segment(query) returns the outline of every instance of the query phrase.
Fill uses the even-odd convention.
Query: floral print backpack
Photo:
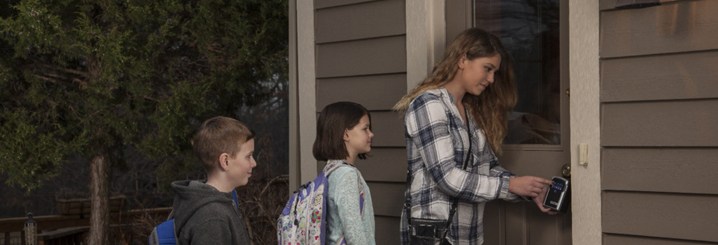
[[[340,160],[330,160],[322,172],[313,180],[299,187],[290,198],[286,204],[284,209],[278,220],[277,235],[279,245],[324,245],[326,240],[326,226],[328,183],[328,177],[331,172],[346,163]],[[363,216],[364,193],[362,188],[360,191],[360,208]],[[345,240],[342,238],[338,244],[346,244]]]

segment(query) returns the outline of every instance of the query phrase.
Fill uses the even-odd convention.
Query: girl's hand
[[[524,196],[535,198],[545,193],[548,187],[551,183],[551,181],[543,178],[532,176],[522,176],[522,177],[509,178],[509,192],[519,195]]]

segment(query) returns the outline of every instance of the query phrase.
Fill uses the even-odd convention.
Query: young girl
[[[453,244],[483,244],[483,210],[486,202],[494,199],[515,200],[532,198],[541,211],[550,212],[540,204],[550,181],[542,178],[530,176],[517,177],[500,166],[494,152],[501,153],[501,142],[507,131],[507,115],[516,103],[516,93],[510,58],[497,37],[481,29],[473,28],[463,32],[453,41],[428,77],[395,105],[396,110],[405,112],[405,125],[408,156],[408,167],[407,202],[402,213],[401,232],[401,244],[409,244],[410,240],[417,240],[421,234],[447,240]],[[450,220],[448,232],[437,230],[427,234],[425,229],[419,227],[418,222],[438,221],[441,225]]]
[[[372,136],[370,115],[367,109],[357,103],[347,102],[337,102],[327,106],[321,111],[317,123],[317,135],[313,147],[313,156],[320,161],[327,161],[324,171],[326,173],[332,170],[328,176],[328,208],[326,244],[347,244],[354,245],[375,244],[374,216],[370,191],[366,183],[358,169],[354,167],[357,158],[366,160],[366,155],[371,149],[371,142]]]

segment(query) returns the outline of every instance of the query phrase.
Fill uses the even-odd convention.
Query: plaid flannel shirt
[[[462,120],[458,110],[454,103],[455,99],[444,87],[422,93],[414,99],[407,110],[405,118],[405,132],[408,160],[408,174],[413,176],[408,192],[411,196],[410,214],[412,218],[447,220],[451,207],[451,197],[458,197],[459,204],[448,234],[449,241],[453,244],[483,244],[483,215],[485,202],[496,199],[515,201],[523,198],[508,192],[509,179],[516,176],[500,166],[482,131],[478,129],[470,114],[466,113],[468,127]],[[409,234],[406,212],[402,210],[401,229],[401,244],[408,244]],[[464,159],[468,156],[467,152],[471,153],[466,169],[462,170]],[[472,148],[469,152],[469,140],[472,140]],[[469,131],[473,135],[469,139]]]

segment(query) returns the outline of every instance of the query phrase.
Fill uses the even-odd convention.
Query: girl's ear
[[[468,60],[465,54],[460,58],[460,59],[458,63],[459,69],[462,70],[465,68],[466,64],[466,63]]]
[[[229,166],[228,162],[229,158],[229,155],[226,153],[222,153],[219,157],[218,159],[219,163],[218,163],[220,167],[221,170],[225,171],[227,170]]]
[[[349,136],[348,134],[349,130],[347,129],[346,128],[344,132],[343,139],[344,141],[348,141],[349,140]]]

